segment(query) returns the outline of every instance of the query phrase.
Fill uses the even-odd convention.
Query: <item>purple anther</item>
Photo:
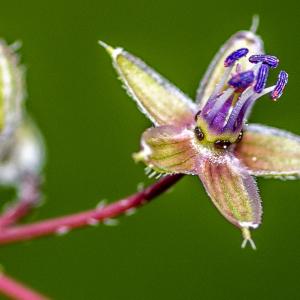
[[[231,78],[228,82],[228,84],[237,89],[244,89],[246,88],[253,83],[254,79],[254,75],[253,71],[247,71],[245,72],[236,74],[236,75]]]
[[[260,63],[266,64],[270,67],[272,68],[276,68],[278,66],[279,60],[277,57],[269,55],[253,55],[249,57],[249,61],[252,63]]]
[[[265,87],[269,71],[269,66],[266,64],[262,64],[258,72],[256,84],[254,88],[254,91],[257,93],[261,93]]]
[[[246,48],[242,48],[233,52],[226,58],[224,62],[224,66],[227,67],[231,66],[238,60],[247,54],[250,51]]]
[[[273,91],[272,92],[271,96],[273,100],[276,100],[281,97],[281,96],[286,85],[288,81],[288,75],[285,71],[281,71],[279,74],[277,82],[275,87]]]

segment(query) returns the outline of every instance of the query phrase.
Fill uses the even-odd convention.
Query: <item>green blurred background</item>
[[[142,165],[133,164],[131,154],[139,148],[139,136],[150,124],[138,110],[121,87],[107,54],[96,43],[101,39],[113,45],[120,45],[142,58],[193,97],[199,80],[217,49],[235,31],[249,28],[253,13],[260,13],[261,21],[259,32],[264,38],[267,51],[281,57],[281,67],[289,71],[290,81],[285,95],[277,104],[271,103],[266,96],[256,106],[251,120],[283,128],[300,134],[300,103],[296,86],[299,81],[299,8],[295,2],[253,1],[247,3],[240,1],[160,1],[11,1],[0,1],[0,35],[9,42],[22,40],[22,61],[27,67],[28,98],[27,107],[38,123],[45,137],[48,151],[48,161],[45,171],[44,193],[46,202],[29,221],[36,220],[92,208],[103,198],[113,201],[136,190],[138,182],[147,182]],[[164,195],[132,216],[121,218],[119,226],[90,228],[74,232],[62,237],[51,237],[29,242],[2,247],[0,251],[0,259],[7,272],[55,299],[128,299],[132,300],[177,299],[298,299],[300,270],[300,181],[282,181],[259,179],[264,209],[263,225],[253,234],[259,251],[240,249],[241,233],[222,218],[210,202],[197,178],[185,177],[171,192]],[[1,198],[6,199],[9,193],[2,191]]]

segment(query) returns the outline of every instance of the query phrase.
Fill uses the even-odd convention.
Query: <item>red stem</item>
[[[20,185],[19,192],[20,196],[16,203],[7,209],[0,217],[0,228],[13,224],[14,224],[28,214],[38,202],[40,197],[39,190],[39,181],[37,177],[28,175],[24,177]]]
[[[14,279],[2,273],[0,275],[0,293],[1,293],[6,296],[10,299],[19,300],[46,300],[47,298],[18,282]]]
[[[176,175],[169,175],[164,177],[152,185],[137,193],[108,205],[103,207],[79,213],[43,221],[27,225],[23,225],[4,228],[0,229],[0,244],[7,244],[31,239],[57,233],[63,233],[72,229],[89,226],[105,219],[116,217],[124,213],[130,209],[138,207],[148,202],[165,191],[179,180],[184,175],[178,174]]]

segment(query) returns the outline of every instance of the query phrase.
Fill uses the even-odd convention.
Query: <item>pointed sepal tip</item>
[[[109,45],[104,42],[100,40],[99,39],[98,44],[104,48],[108,53],[109,54],[112,56],[115,49]]]
[[[255,250],[257,249],[255,244],[251,237],[251,233],[248,227],[244,227],[240,230],[242,230],[243,241],[241,245],[241,248],[245,248],[248,243],[249,243],[252,249]]]

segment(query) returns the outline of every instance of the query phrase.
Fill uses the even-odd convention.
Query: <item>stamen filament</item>
[[[217,96],[221,92],[229,77],[234,67],[234,65],[232,65],[225,70],[223,75],[222,76],[220,80],[216,86],[211,96],[211,98],[213,98]]]
[[[249,61],[255,64],[250,69],[242,70],[242,65],[237,62],[239,59],[248,54],[249,50],[246,48],[241,48],[228,55],[224,62],[225,67],[223,73],[219,82],[200,113],[196,115],[195,119],[202,118],[210,130],[211,129],[213,134],[226,134],[225,137],[230,136],[231,140],[237,138],[246,120],[249,115],[254,104],[258,98],[270,93],[273,100],[278,99],[282,94],[288,80],[288,76],[286,72],[282,71],[280,73],[276,85],[265,88],[269,73],[270,68],[276,68],[279,62],[278,58],[270,55],[260,54],[250,56]]]
[[[211,111],[210,111],[207,119],[212,120],[219,111],[230,96],[234,93],[234,89],[233,88],[229,88],[218,98],[217,98],[216,102]]]
[[[252,87],[251,87],[243,93],[241,97],[234,108],[233,109],[225,128],[225,130],[227,129],[231,130],[236,129],[243,124],[239,124],[234,128],[234,126],[246,102],[247,102],[247,108],[244,112],[242,120],[246,118],[250,112],[252,107],[256,100],[264,95],[272,92],[275,87],[276,86],[272,86],[267,88],[266,88],[259,94],[255,93]]]

